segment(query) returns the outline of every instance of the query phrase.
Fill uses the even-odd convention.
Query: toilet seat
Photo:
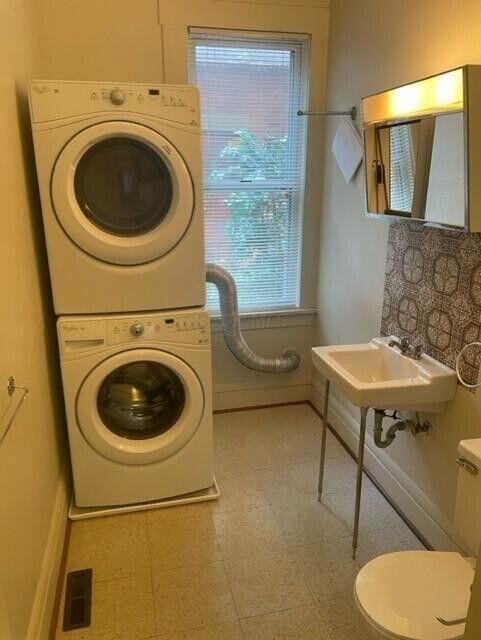
[[[426,551],[404,551],[380,556],[369,562],[360,570],[355,582],[354,591],[356,604],[364,618],[383,637],[390,640],[453,640],[462,639],[464,632],[464,624],[453,626],[444,626],[436,620],[437,615],[446,619],[456,619],[466,616],[470,597],[470,587],[474,578],[474,568],[458,553]]]

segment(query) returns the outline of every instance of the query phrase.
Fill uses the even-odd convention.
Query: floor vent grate
[[[69,572],[67,575],[63,624],[63,630],[65,631],[83,628],[90,626],[91,618],[92,578],[92,568]]]

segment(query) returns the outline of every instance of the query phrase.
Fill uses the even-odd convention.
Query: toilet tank
[[[474,556],[478,556],[481,544],[481,438],[476,439],[464,440],[459,443],[458,450],[459,456],[457,460],[459,465],[455,514],[455,528],[461,545],[466,552]]]

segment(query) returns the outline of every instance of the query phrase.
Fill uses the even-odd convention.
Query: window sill
[[[316,323],[317,313],[317,309],[313,308],[297,308],[293,309],[249,312],[240,313],[241,329],[246,330],[271,329],[286,328],[296,326],[314,326]],[[222,331],[220,314],[216,313],[211,313],[211,329],[214,334]]]

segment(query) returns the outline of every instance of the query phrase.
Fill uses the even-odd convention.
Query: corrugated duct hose
[[[293,371],[298,368],[301,361],[299,354],[293,350],[286,350],[281,357],[273,358],[262,357],[253,352],[242,337],[238,309],[236,284],[231,274],[221,267],[209,262],[206,266],[206,280],[216,286],[219,294],[222,327],[226,345],[239,362],[248,368],[259,372],[281,373]]]

